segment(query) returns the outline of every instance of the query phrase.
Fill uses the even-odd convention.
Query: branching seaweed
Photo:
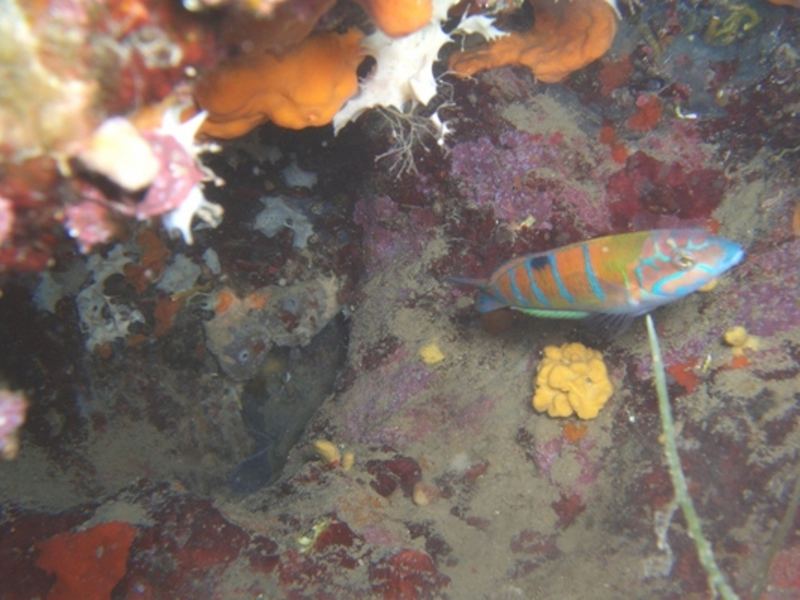
[[[428,151],[428,144],[435,143],[438,135],[435,123],[429,118],[413,112],[406,113],[390,107],[380,107],[378,111],[388,127],[391,144],[387,150],[374,158],[376,163],[387,159],[390,173],[395,177],[399,177],[408,173],[418,174],[415,157],[415,152]]]
[[[392,107],[377,107],[376,113],[382,117],[390,139],[390,148],[375,157],[375,163],[388,160],[389,172],[395,177],[400,177],[406,174],[418,174],[415,154],[421,152],[430,152],[431,146],[437,146],[446,153],[446,137],[451,133],[448,119],[447,123],[440,113],[455,106],[452,99],[454,92],[452,86],[442,79],[438,80],[439,92],[426,106],[415,106],[402,111]]]

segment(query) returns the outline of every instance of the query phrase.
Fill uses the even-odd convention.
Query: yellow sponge
[[[547,346],[544,351],[544,357],[539,366],[535,381],[535,392],[532,400],[533,408],[539,412],[547,412],[550,417],[565,417],[575,414],[582,419],[594,419],[614,391],[600,352],[586,347],[579,343],[570,343],[560,346]]]

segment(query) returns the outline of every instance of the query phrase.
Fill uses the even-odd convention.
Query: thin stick
[[[710,589],[714,593],[718,593],[726,600],[739,598],[730,586],[716,562],[711,545],[703,534],[699,518],[689,494],[686,480],[681,464],[677,448],[674,423],[670,405],[666,382],[666,377],[659,343],[651,315],[647,313],[646,322],[654,372],[654,379],[662,425],[664,449],[669,472],[675,492],[675,497],[687,523],[689,536],[694,542],[700,563],[706,572]]]
[[[796,466],[795,481],[787,506],[786,511],[772,540],[760,567],[760,574],[755,585],[753,586],[752,597],[756,599],[760,598],[768,582],[770,568],[775,556],[783,547],[795,521],[798,505],[800,505],[800,465]]]

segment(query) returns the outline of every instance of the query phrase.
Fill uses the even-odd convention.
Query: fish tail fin
[[[487,281],[484,279],[473,278],[457,276],[446,277],[446,281],[451,284],[454,285],[466,286],[478,288],[482,288],[486,285]]]
[[[464,277],[450,277],[446,280],[452,284],[478,288],[480,292],[476,300],[476,309],[481,313],[485,313],[508,307],[508,303],[498,298],[486,290],[487,281],[484,279],[480,279]]]
[[[476,301],[476,309],[482,314],[494,311],[499,309],[506,308],[510,305],[498,299],[494,296],[485,291],[481,291]]]

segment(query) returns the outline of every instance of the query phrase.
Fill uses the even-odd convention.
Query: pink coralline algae
[[[675,220],[701,220],[709,218],[711,213],[720,203],[727,185],[723,172],[716,169],[686,166],[679,162],[662,162],[640,150],[629,157],[624,168],[609,177],[607,188],[614,201],[610,205],[613,221],[616,228],[634,230],[676,225]]]
[[[491,206],[499,219],[520,222],[531,215],[539,223],[548,223],[552,213],[552,197],[535,194],[527,189],[526,178],[538,167],[555,159],[555,152],[545,144],[525,144],[523,138],[530,136],[517,132],[508,132],[501,135],[497,145],[486,136],[473,141],[456,145],[451,152],[452,174],[460,182],[467,196],[479,206]]]
[[[558,547],[556,535],[547,535],[530,528],[521,531],[512,537],[509,545],[510,549],[516,556],[513,567],[508,568],[508,576],[513,579],[522,579],[545,563],[559,558],[563,554]]]
[[[412,458],[399,455],[393,458],[384,460],[373,459],[366,463],[366,469],[375,479],[369,484],[377,493],[384,497],[388,497],[399,487],[407,498],[411,496],[414,485],[421,480],[421,469],[418,463]]]
[[[18,430],[25,421],[27,406],[27,401],[22,394],[4,389],[0,391],[0,456],[6,460],[10,460],[16,457],[19,448]]]
[[[539,469],[552,483],[556,484],[552,472],[556,462],[569,452],[580,467],[580,471],[575,480],[575,488],[569,491],[582,493],[592,485],[597,478],[599,467],[590,456],[590,452],[596,443],[590,439],[585,438],[576,446],[570,444],[560,435],[546,441],[535,443],[534,450],[535,461]]]
[[[521,427],[516,434],[516,442],[522,448],[526,458],[534,464],[538,471],[559,491],[559,499],[550,504],[558,519],[558,527],[563,528],[569,527],[585,509],[587,497],[591,495],[593,487],[601,470],[601,462],[592,456],[592,451],[595,446],[595,441],[588,437],[584,437],[576,442],[571,442],[561,434],[546,440],[536,440],[531,432]],[[579,466],[579,471],[568,483],[559,481],[555,476],[557,470],[563,468],[563,460],[572,460]]]
[[[438,596],[437,592],[450,583],[450,578],[440,573],[431,557],[427,553],[410,549],[404,549],[376,564],[370,566],[369,576],[375,592],[379,592],[385,600],[396,600],[432,597]]]
[[[741,268],[741,283],[736,289],[733,300],[737,317],[736,323],[743,323],[752,334],[766,337],[795,328],[800,322],[800,305],[798,301],[798,289],[800,289],[800,278],[797,267],[800,256],[800,239],[793,239],[777,246],[753,250]]]
[[[430,209],[418,207],[410,207],[407,211],[401,210],[397,203],[387,196],[361,199],[355,206],[353,221],[363,229],[366,267],[369,273],[373,274],[400,256],[419,253],[429,235],[432,216]]]
[[[547,136],[516,131],[505,131],[495,142],[486,136],[456,145],[451,152],[451,175],[455,179],[466,198],[480,207],[491,207],[498,219],[513,224],[520,224],[533,218],[533,228],[548,230],[572,224],[567,229],[577,229],[584,236],[610,231],[605,190],[595,188],[592,178],[602,178],[602,174],[593,172],[598,165],[588,166],[598,158],[582,155],[580,149],[571,147],[574,143],[557,133]]]
[[[195,186],[199,186],[207,177],[199,167],[197,161],[175,137],[155,132],[147,132],[142,135],[150,144],[151,149],[161,165],[162,169],[149,187],[143,201],[136,205],[136,217],[141,220],[166,213],[178,208]]]
[[[108,204],[98,199],[84,199],[77,203],[68,205],[64,211],[66,230],[77,242],[82,252],[87,253],[91,251],[94,246],[108,242],[114,236],[116,228]]]
[[[484,426],[487,418],[493,410],[497,402],[496,398],[479,394],[477,395],[436,395],[429,401],[422,403],[417,403],[406,411],[407,419],[413,423],[412,429],[414,433],[409,439],[421,440],[430,435],[446,437],[452,435],[479,434]]]
[[[351,413],[346,420],[348,436],[351,440],[374,444],[386,444],[396,448],[401,448],[411,441],[419,438],[420,432],[414,427],[401,428],[397,426],[398,418],[406,417],[413,418],[413,408],[418,405],[418,398],[429,386],[433,374],[426,366],[413,362],[405,362],[407,352],[401,348],[387,358],[386,363],[378,367],[372,378],[359,378],[347,394],[355,400],[350,405]],[[423,426],[421,435],[426,434]]]

